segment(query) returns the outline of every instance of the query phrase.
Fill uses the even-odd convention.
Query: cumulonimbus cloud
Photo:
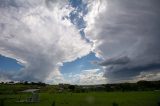
[[[69,62],[88,54],[91,48],[91,45],[82,39],[81,36],[75,26],[66,18],[72,10],[73,9],[66,0],[62,1],[56,0],[2,0],[0,3],[0,53],[1,55],[15,59],[25,67],[19,72],[8,78],[15,80],[41,81],[52,80],[56,75],[51,74],[59,74],[56,76],[61,76],[59,70],[59,65],[65,62]]]

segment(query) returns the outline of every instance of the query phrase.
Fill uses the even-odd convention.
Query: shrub
[[[158,103],[158,106],[160,106],[160,100]]]
[[[0,99],[0,106],[4,106],[4,99]]]
[[[55,101],[53,101],[52,106],[55,106]]]
[[[112,106],[118,106],[118,103],[114,102],[113,101]]]

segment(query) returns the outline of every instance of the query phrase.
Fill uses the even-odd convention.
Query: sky
[[[0,0],[0,81],[35,81],[35,82],[39,81],[51,84],[66,83],[84,85],[112,83],[127,82],[135,82],[141,80],[160,80],[160,29],[159,31],[160,25],[160,0]]]

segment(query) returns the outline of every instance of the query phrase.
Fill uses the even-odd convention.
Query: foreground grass
[[[55,101],[55,106],[112,106],[113,102],[115,102],[120,106],[158,106],[158,102],[160,101],[160,91],[148,91],[146,92],[100,92],[82,93],[51,93],[40,93],[40,99],[41,99],[39,103],[18,103],[14,102],[17,101],[20,97],[21,95],[21,98],[25,98],[30,94],[25,94],[7,95],[0,95],[0,98],[9,98],[5,100],[4,106],[52,106],[53,101]]]

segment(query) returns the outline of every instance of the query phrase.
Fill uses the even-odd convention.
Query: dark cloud
[[[124,81],[129,80],[137,80],[133,78],[137,77],[136,76],[140,75],[141,72],[148,72],[152,73],[151,72],[153,73],[158,70],[160,69],[160,64],[159,64],[154,63],[150,64],[142,66],[137,66],[133,67],[127,66],[111,66],[107,68],[106,69],[106,73],[103,75],[108,78],[109,78],[109,80],[114,82],[121,81],[126,80]]]
[[[131,60],[129,58],[125,56],[126,57],[115,58],[107,59],[107,60],[100,63],[99,64],[103,66],[112,65],[119,65],[126,64]]]
[[[88,37],[93,40],[96,40],[95,47],[95,52],[99,53],[102,56],[107,59],[99,65],[106,66],[106,71],[105,76],[111,80],[112,81],[118,81],[121,79],[129,79],[133,78],[138,75],[142,72],[148,71],[152,72],[156,69],[159,69],[159,73],[160,71],[160,41],[159,43],[160,35],[160,29],[159,31],[160,25],[160,1],[158,0],[107,0],[107,4],[103,4],[101,5],[106,5],[106,10],[102,13],[99,14],[95,20],[94,27],[90,27],[93,29],[87,32]]]
[[[0,0],[0,7],[8,7],[9,6],[18,7],[18,6],[15,0]]]

